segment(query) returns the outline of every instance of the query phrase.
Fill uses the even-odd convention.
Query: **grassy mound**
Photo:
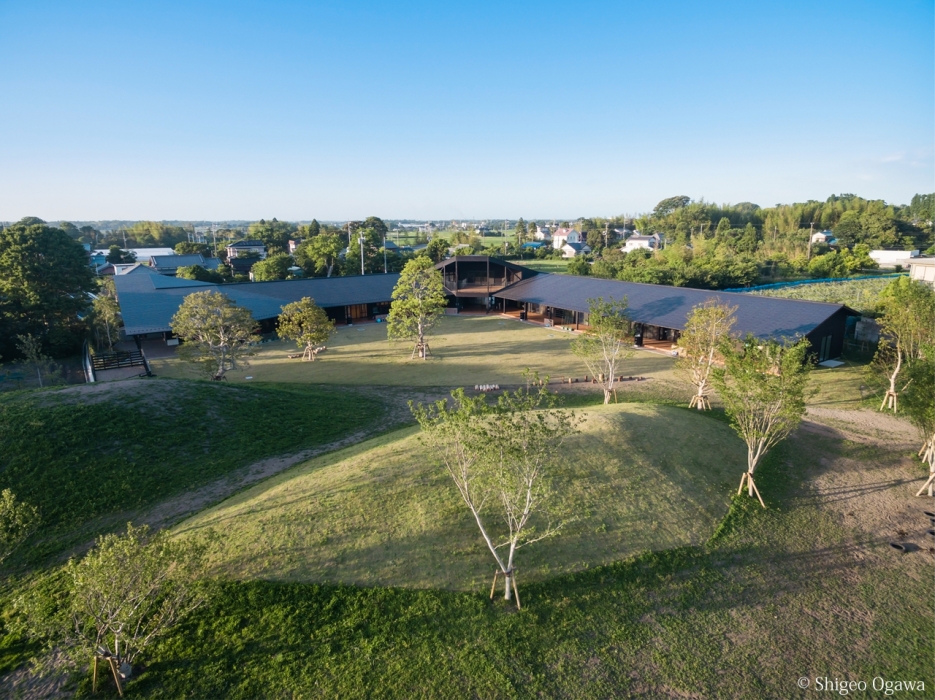
[[[214,571],[224,577],[474,590],[487,586],[494,564],[471,518],[446,474],[419,443],[414,427],[324,456],[260,484],[178,526],[183,533],[209,527],[225,533]],[[553,485],[575,518],[557,538],[522,549],[516,561],[525,582],[615,561],[640,551],[664,549],[706,540],[727,508],[729,492],[745,465],[741,443],[726,424],[684,409],[646,404],[620,404],[586,410],[583,431],[565,447],[563,465]]]
[[[933,644],[930,616],[924,613],[931,594],[931,568],[924,558],[894,555],[884,541],[867,542],[855,549],[852,530],[834,514],[816,507],[815,496],[799,480],[821,472],[828,457],[865,458],[866,447],[828,436],[804,433],[793,443],[780,446],[762,467],[759,483],[771,508],[763,511],[755,501],[739,499],[731,512],[733,527],[713,545],[648,553],[614,564],[522,586],[524,610],[487,601],[486,591],[477,593],[252,581],[222,583],[209,604],[149,654],[146,669],[130,684],[133,697],[266,698],[278,697],[405,698],[597,698],[620,697],[791,698],[803,695],[795,683],[801,677],[875,678],[925,680],[926,693],[906,693],[901,697],[931,697]],[[902,458],[896,452],[877,456],[891,466]],[[78,689],[83,697],[91,685],[85,673]]]
[[[39,507],[44,526],[28,549],[33,557],[51,553],[89,536],[86,525],[108,517],[125,518],[137,510],[200,486],[262,458],[333,441],[366,426],[383,414],[378,400],[326,389],[306,387],[288,388],[219,385],[202,382],[155,380],[82,386],[58,391],[0,395],[0,488],[11,488],[18,497]]]

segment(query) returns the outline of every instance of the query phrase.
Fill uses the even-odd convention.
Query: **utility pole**
[[[212,223],[212,235],[213,239],[214,257],[216,258],[218,257],[217,246],[217,241],[216,237],[217,227],[216,223]]]
[[[811,256],[812,242],[813,228],[815,222],[810,222],[810,229],[808,245],[807,252],[807,261],[810,261]]]
[[[359,233],[358,239],[360,244],[361,266],[361,274],[363,275],[365,274],[364,265],[364,237],[362,233]]]
[[[387,266],[387,262],[386,239],[386,234],[384,231],[383,239],[384,247],[383,245],[384,253],[384,274],[387,274],[388,270]]]

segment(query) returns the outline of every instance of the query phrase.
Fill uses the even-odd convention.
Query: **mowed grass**
[[[371,323],[339,327],[318,360],[309,363],[287,357],[298,352],[294,343],[279,341],[259,345],[249,368],[231,372],[227,375],[232,382],[255,381],[286,383],[318,383],[344,385],[435,386],[469,386],[492,383],[517,384],[522,382],[522,371],[527,367],[553,379],[572,376],[582,378],[588,373],[581,361],[574,357],[569,346],[574,334],[551,330],[495,315],[485,316],[443,316],[430,343],[432,355],[428,360],[410,360],[411,344],[387,341],[386,325]],[[674,364],[672,358],[640,350],[623,368],[623,374],[668,378]],[[158,376],[196,377],[195,370],[175,358],[151,362]]]
[[[312,461],[255,487],[179,525],[180,533],[193,533],[209,527],[224,534],[214,561],[214,574],[228,578],[337,583],[478,591],[487,585],[495,564],[472,519],[445,471],[421,443],[413,427]],[[525,583],[616,561],[641,551],[666,549],[706,541],[726,511],[731,487],[739,478],[745,463],[741,443],[726,424],[683,409],[645,404],[622,404],[583,410],[582,432],[565,444],[553,486],[571,520],[559,536],[520,550],[516,564]],[[493,505],[487,520],[499,532],[501,522]]]
[[[148,655],[145,669],[129,684],[133,697],[264,698],[283,697],[486,698],[795,698],[809,695],[795,684],[800,677],[925,681],[925,692],[903,692],[896,697],[929,698],[932,686],[931,563],[927,553],[899,556],[881,538],[859,533],[864,504],[855,498],[850,506],[858,517],[842,520],[808,485],[832,460],[843,458],[892,466],[904,458],[897,450],[875,450],[828,435],[801,433],[772,452],[759,472],[758,484],[770,507],[765,511],[754,501],[738,498],[716,540],[704,545],[642,554],[619,562],[539,582],[527,580],[536,549],[528,549],[520,563],[523,610],[487,599],[487,590],[470,592],[263,581],[228,581],[217,586],[208,604]],[[79,684],[79,696],[90,693],[87,675]],[[115,697],[112,685],[104,685],[104,696]],[[543,543],[541,555],[559,543]],[[717,422],[703,417],[705,430]]]
[[[196,488],[259,459],[327,443],[378,422],[383,414],[382,401],[318,387],[285,388],[250,386],[226,386],[210,383],[160,379],[84,386],[63,390],[0,395],[0,488],[10,488],[21,499],[39,508],[43,527],[20,553],[28,558],[37,558],[94,536],[101,527],[123,524],[142,508]]]

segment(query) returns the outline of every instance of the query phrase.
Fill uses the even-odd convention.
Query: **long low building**
[[[820,362],[841,355],[849,319],[859,315],[844,305],[601,279],[589,277],[541,273],[507,261],[470,256],[451,259],[437,266],[442,273],[450,306],[460,309],[503,313],[547,326],[578,330],[588,327],[589,299],[626,300],[638,344],[660,350],[672,350],[693,308],[712,299],[736,307],[735,332],[773,339],[809,339]],[[127,273],[114,278],[127,336],[140,338],[159,334],[168,339],[171,333],[170,322],[186,295],[199,291],[214,290],[228,295],[235,303],[250,310],[265,332],[272,331],[283,305],[309,296],[337,322],[367,320],[387,313],[399,274],[386,274],[220,285],[160,275],[141,265]]]
[[[629,318],[636,324],[637,344],[663,349],[671,349],[694,307],[715,300],[736,308],[734,332],[766,339],[789,339],[808,338],[820,361],[838,357],[842,353],[848,317],[860,316],[856,311],[839,304],[788,299],[660,285],[627,282],[571,275],[540,274],[525,279],[494,293],[497,310],[547,325],[578,329],[588,326],[589,299],[626,300]]]
[[[159,274],[142,265],[130,273],[114,277],[115,286],[127,337],[161,334],[168,338],[171,333],[170,320],[188,294],[204,291],[219,291],[230,297],[238,305],[247,308],[266,331],[271,330],[284,305],[309,296],[337,322],[371,319],[388,312],[392,291],[399,278],[398,274],[374,275],[217,285],[212,283],[175,278]]]

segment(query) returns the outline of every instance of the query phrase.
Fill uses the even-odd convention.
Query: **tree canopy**
[[[328,341],[335,329],[334,321],[329,318],[326,312],[315,304],[313,299],[305,297],[300,300],[283,306],[278,321],[278,335],[283,338],[296,341],[299,348],[303,350],[303,359],[314,361],[316,354],[316,347]]]
[[[49,351],[56,355],[76,350],[80,343],[84,326],[79,317],[86,312],[91,302],[88,293],[95,290],[94,274],[83,246],[61,230],[42,223],[28,223],[18,222],[0,231],[0,354],[9,359],[17,356],[14,339],[18,335],[30,333],[42,338]]]
[[[227,295],[214,291],[203,291],[187,295],[170,322],[171,330],[184,341],[179,350],[179,355],[185,360],[199,365],[205,373],[215,379],[222,379],[227,371],[246,363],[246,358],[250,353],[250,345],[260,339],[254,332],[256,325],[249,310],[238,306]]]
[[[392,300],[387,322],[388,338],[413,341],[414,345],[412,356],[417,355],[425,361],[430,353],[427,338],[447,304],[447,299],[441,274],[434,266],[433,262],[427,256],[418,256],[409,261],[403,269],[398,282],[392,293]]]

